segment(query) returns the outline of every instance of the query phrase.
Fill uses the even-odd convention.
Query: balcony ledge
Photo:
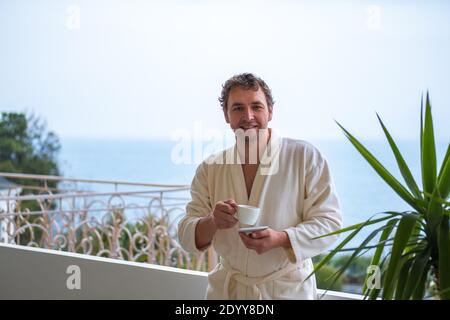
[[[203,300],[207,284],[207,273],[151,264],[126,261],[67,252],[8,244],[0,244],[0,282],[2,286],[0,293],[0,299],[124,299],[148,299],[157,300],[161,299],[176,300]],[[318,296],[325,300],[361,300],[362,296],[348,293],[329,291],[318,290]],[[79,268],[79,289],[71,284],[77,271],[69,266],[75,266]]]

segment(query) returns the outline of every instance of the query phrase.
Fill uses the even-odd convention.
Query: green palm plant
[[[367,281],[373,279],[372,274],[367,274],[363,287],[364,299],[424,299],[432,282],[435,289],[434,295],[441,299],[450,299],[450,244],[449,227],[450,205],[448,198],[450,193],[450,143],[438,173],[437,166],[434,131],[429,96],[427,91],[425,107],[425,114],[423,114],[423,97],[421,102],[420,142],[422,185],[420,189],[397,146],[378,114],[378,119],[394,155],[405,184],[397,180],[359,141],[337,122],[347,138],[378,174],[413,210],[403,212],[388,211],[375,215],[363,222],[317,238],[348,232],[352,231],[339,245],[322,259],[310,276],[322,268],[337,254],[344,251],[352,253],[349,260],[332,276],[333,280],[330,286],[339,278],[354,259],[374,250],[371,265],[376,266],[380,277],[380,286]],[[352,248],[344,248],[359,232],[369,226],[374,229],[359,246]]]

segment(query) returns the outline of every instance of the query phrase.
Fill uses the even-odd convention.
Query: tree
[[[8,113],[2,112],[0,122],[0,172],[19,173],[46,175],[55,175],[59,176],[61,173],[58,166],[57,157],[61,147],[59,140],[55,133],[51,132],[47,132],[45,123],[38,117],[33,114],[27,116],[22,113]],[[15,178],[10,180],[22,187],[21,195],[30,194],[37,194],[57,188],[58,181],[49,181],[43,186],[42,181],[36,180]],[[31,211],[42,211],[42,206],[51,209],[55,208],[55,204],[46,200],[40,204],[36,201],[20,201],[15,211],[23,212],[27,209]],[[30,239],[39,240],[43,240],[42,235],[40,230],[36,230],[34,238],[27,232],[21,235],[17,242],[20,244],[27,244]],[[37,216],[30,216],[26,218],[31,223],[35,220]],[[35,188],[37,187],[45,187],[45,189]]]
[[[0,125],[0,172],[22,173],[50,175],[60,175],[60,171],[58,166],[57,157],[61,147],[59,140],[55,133],[46,131],[46,124],[33,114],[27,116],[22,113],[7,113],[3,112],[1,116]]]

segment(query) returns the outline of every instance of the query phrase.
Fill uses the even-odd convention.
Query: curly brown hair
[[[275,102],[272,95],[271,90],[267,84],[260,78],[251,73],[243,73],[241,74],[235,75],[229,79],[224,83],[222,87],[221,96],[218,98],[220,103],[223,110],[226,110],[230,91],[234,88],[237,87],[241,88],[245,90],[252,90],[257,91],[260,87],[263,91],[268,104],[268,108],[271,109]]]

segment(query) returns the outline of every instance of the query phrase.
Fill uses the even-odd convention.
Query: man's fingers
[[[242,232],[240,234],[241,238],[246,244],[253,245],[255,244],[255,240],[250,237],[250,234],[248,235]]]
[[[259,231],[255,231],[249,234],[250,237],[254,239],[258,239],[268,237],[270,234],[271,233],[267,230],[263,230]]]
[[[224,203],[222,204],[218,204],[218,208],[220,211],[225,213],[229,215],[233,215],[236,211],[234,207],[229,204]]]
[[[234,199],[228,199],[222,202],[232,205],[234,204],[237,205],[237,204]]]
[[[225,212],[218,212],[217,214],[217,218],[222,219],[220,220],[226,221],[230,223],[234,223],[238,221],[235,217]]]
[[[262,245],[260,241],[259,243],[258,240],[254,240],[252,239],[248,236],[243,233],[240,233],[241,238],[245,246],[249,249],[254,250],[259,254],[261,251],[262,250],[261,245]]]
[[[236,209],[237,208],[237,204],[234,199],[229,199],[225,201],[224,202],[230,205],[234,208]]]
[[[259,255],[267,250],[264,249],[266,245],[266,241],[262,239],[267,237],[268,236],[259,237],[261,238],[256,238],[254,234],[257,232],[254,232],[248,234],[248,235],[244,233],[240,232],[242,233],[239,233],[242,240],[245,246],[249,249],[255,250]]]
[[[242,240],[247,248],[252,249],[254,248],[251,248],[250,240],[251,240],[247,235],[243,233],[239,233]]]
[[[218,227],[221,229],[224,229],[233,227],[238,221],[233,215],[231,215],[228,213],[220,211],[216,211],[214,214],[214,218]]]
[[[222,221],[221,223],[220,221],[218,225],[219,229],[227,229],[232,227],[236,224],[235,223],[231,223],[226,221]]]

